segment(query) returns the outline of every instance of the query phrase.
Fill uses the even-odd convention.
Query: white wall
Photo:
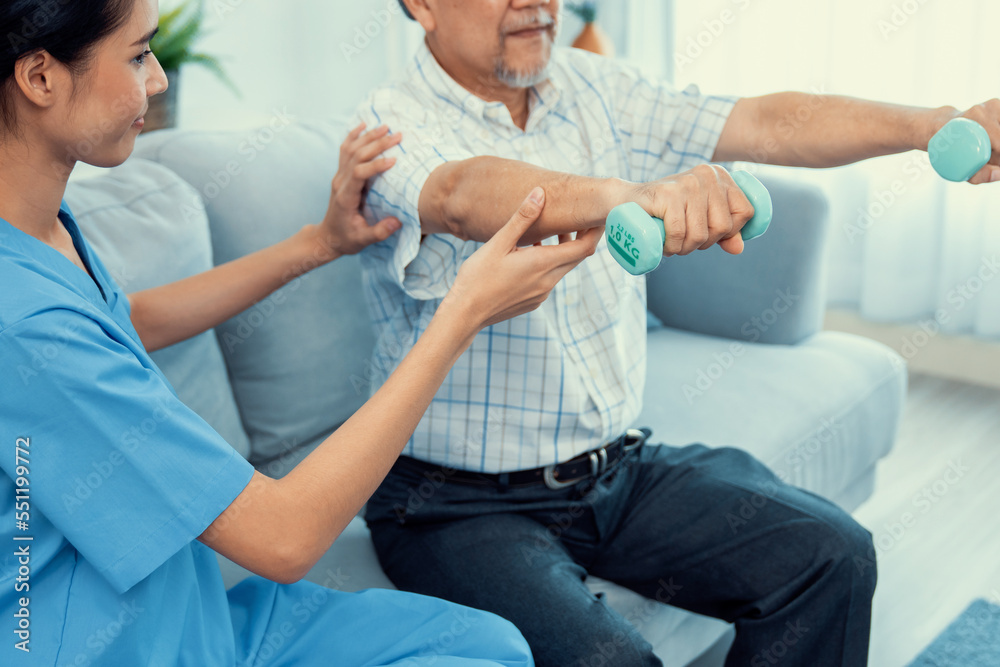
[[[221,128],[253,124],[266,119],[276,109],[286,109],[293,115],[307,120],[350,113],[367,89],[389,78],[391,62],[396,59],[397,41],[387,38],[395,25],[407,20],[397,10],[396,0],[361,0],[326,2],[311,0],[252,2],[244,0],[211,0],[207,3],[209,36],[199,43],[199,50],[218,56],[243,95],[240,100],[207,71],[197,67],[186,67],[181,92],[181,126],[186,127]]]

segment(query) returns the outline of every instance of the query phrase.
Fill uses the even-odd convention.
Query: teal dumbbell
[[[932,166],[938,174],[949,181],[960,182],[967,181],[987,164],[991,156],[991,142],[988,133],[979,123],[967,118],[955,118],[943,126],[931,139],[928,146],[928,153]]]
[[[663,220],[650,215],[634,201],[613,208],[607,219],[606,233],[609,251],[622,267],[633,275],[642,275],[656,269],[662,257],[666,236]],[[754,209],[754,215],[742,229],[741,235],[745,242],[758,237],[767,231],[773,216],[772,202],[769,192],[753,175],[745,171],[734,171],[731,176],[747,197]]]

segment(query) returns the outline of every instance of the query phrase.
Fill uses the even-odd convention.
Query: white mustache
[[[539,8],[533,15],[530,14],[520,19],[517,23],[504,27],[501,34],[506,35],[526,29],[542,29],[549,28],[555,25],[555,19],[543,9]]]

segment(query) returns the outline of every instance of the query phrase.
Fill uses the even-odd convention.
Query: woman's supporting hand
[[[543,303],[559,280],[586,258],[594,254],[604,230],[603,225],[577,233],[575,241],[568,234],[559,236],[559,245],[518,247],[518,242],[539,218],[545,205],[545,191],[536,187],[521,204],[517,212],[493,237],[464,263],[452,288],[442,304],[441,309],[456,307],[480,328],[500,322],[536,309]]]
[[[133,323],[148,351],[155,351],[197,335],[240,313],[295,278],[344,255],[356,253],[370,244],[386,239],[401,226],[397,220],[390,218],[370,227],[360,213],[367,179],[391,169],[392,159],[374,159],[381,153],[399,142],[399,135],[388,136],[388,129],[383,127],[363,135],[362,125],[352,131],[341,148],[339,171],[333,181],[330,205],[322,224],[307,225],[294,236],[274,245],[184,280],[130,295]]]
[[[395,163],[395,158],[378,158],[381,154],[399,143],[402,138],[402,134],[389,134],[389,127],[383,126],[366,133],[362,124],[352,130],[341,147],[339,169],[332,182],[330,205],[320,227],[320,242],[323,248],[332,254],[331,260],[346,255],[355,254],[372,244],[386,239],[401,228],[401,223],[395,218],[386,218],[373,225],[369,225],[361,213],[363,199],[368,180],[389,170]]]

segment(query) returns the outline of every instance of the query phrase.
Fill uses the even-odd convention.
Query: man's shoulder
[[[416,95],[412,88],[407,86],[403,82],[395,81],[382,84],[372,89],[359,105],[359,110],[370,108],[381,109],[389,107],[397,103],[401,104],[412,103],[415,101]]]
[[[364,119],[370,119],[380,124],[401,118],[419,122],[432,120],[436,114],[437,102],[429,91],[422,90],[410,81],[400,80],[379,86],[372,90],[357,108],[356,115]]]
[[[643,77],[636,68],[620,60],[570,47],[557,47],[553,52],[551,64],[551,78],[557,86],[573,89],[588,89],[610,94],[625,81],[640,81]]]

